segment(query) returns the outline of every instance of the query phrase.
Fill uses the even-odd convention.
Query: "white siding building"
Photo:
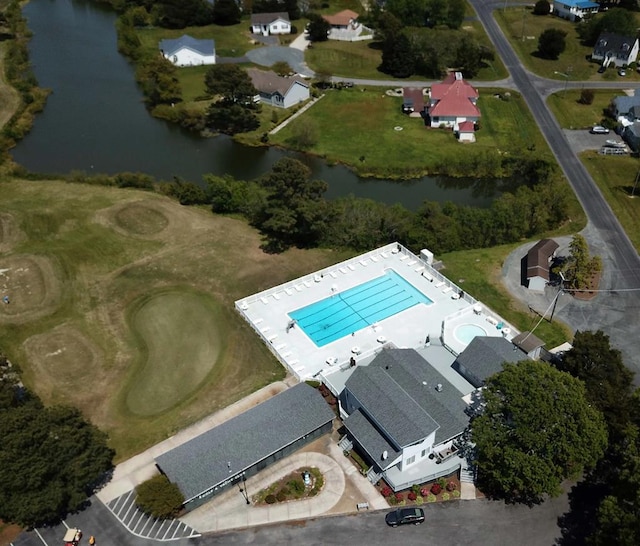
[[[176,39],[165,39],[160,41],[159,48],[163,56],[175,65],[182,67],[188,66],[209,65],[215,64],[216,60],[215,49],[215,43],[213,39],[196,39],[188,35],[184,35]]]

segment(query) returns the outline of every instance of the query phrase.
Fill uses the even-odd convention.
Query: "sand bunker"
[[[97,346],[73,326],[63,325],[50,331],[33,336],[25,341],[24,346],[29,361],[37,378],[37,391],[48,399],[55,393],[59,401],[67,400],[67,403],[79,404],[83,399],[91,399],[93,388],[99,388],[102,373],[103,357],[102,353]]]
[[[0,323],[23,323],[53,312],[59,303],[62,289],[61,284],[51,261],[47,257],[32,255],[14,255],[0,258],[0,301]],[[9,299],[9,304],[2,301],[5,297]]]
[[[96,220],[101,223],[107,225],[122,235],[146,238],[151,238],[163,232],[170,225],[170,217],[164,209],[161,203],[158,201],[149,200],[126,203],[101,211],[96,216]]]

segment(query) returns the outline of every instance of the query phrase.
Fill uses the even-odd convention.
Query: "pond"
[[[30,56],[39,85],[52,90],[43,113],[37,116],[32,130],[12,151],[13,159],[30,171],[51,174],[67,174],[73,171],[112,174],[125,171],[143,172],[162,180],[172,180],[175,176],[198,183],[204,174],[229,174],[238,179],[251,179],[266,173],[281,157],[295,157],[310,166],[314,178],[325,180],[329,185],[327,199],[351,194],[391,204],[400,203],[412,209],[427,200],[487,207],[498,194],[495,181],[430,177],[401,182],[378,179],[362,179],[344,166],[331,166],[321,159],[274,148],[257,148],[240,145],[227,136],[205,138],[150,116],[144,105],[142,95],[134,79],[134,67],[118,52],[115,25],[116,14],[107,6],[84,0],[31,0],[23,9],[33,36],[30,43]]]

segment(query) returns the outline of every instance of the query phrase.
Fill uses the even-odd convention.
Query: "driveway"
[[[296,48],[281,46],[269,46],[252,50],[246,53],[246,57],[252,62],[262,66],[269,67],[278,62],[287,62],[294,72],[311,77],[315,74],[304,62],[304,52]]]

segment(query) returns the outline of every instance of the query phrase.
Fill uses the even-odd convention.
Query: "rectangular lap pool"
[[[362,284],[292,312],[288,314],[317,346],[321,347],[350,334],[403,311],[420,303],[429,304],[434,303],[393,270],[388,270],[384,275]]]

